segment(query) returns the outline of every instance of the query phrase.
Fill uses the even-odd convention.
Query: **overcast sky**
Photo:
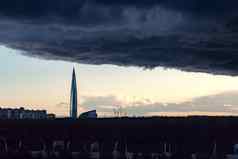
[[[93,65],[77,64],[69,62],[46,60],[21,55],[17,50],[10,49],[2,46],[0,49],[1,52],[0,57],[1,65],[0,69],[1,79],[0,85],[1,89],[0,94],[0,105],[3,107],[18,107],[23,106],[30,109],[46,109],[59,115],[68,115],[69,107],[70,86],[72,69],[75,65],[77,75],[79,96],[80,103],[79,108],[81,112],[86,110],[97,109],[101,115],[112,115],[113,109],[122,106],[126,112],[131,115],[155,115],[159,113],[173,115],[185,115],[190,113],[203,114],[233,114],[237,112],[238,101],[236,97],[238,96],[238,77],[214,75],[203,73],[191,73],[179,71],[180,70],[158,68],[150,70],[146,70],[136,67],[122,67],[110,65]]]
[[[53,112],[66,115],[68,102],[68,94],[71,72],[74,64],[76,68],[79,82],[80,97],[82,108],[88,109],[88,105],[100,103],[112,109],[114,103],[125,106],[137,105],[145,107],[152,107],[166,103],[170,109],[182,112],[174,108],[178,102],[194,101],[206,96],[218,97],[220,93],[235,96],[238,71],[238,19],[237,0],[190,0],[119,0],[115,1],[109,0],[42,0],[38,1],[32,0],[0,0],[0,40],[1,48],[0,52],[1,90],[1,105],[33,105],[37,108],[44,107]],[[204,109],[192,109],[188,106],[188,111],[204,112],[211,111],[207,101]],[[221,103],[225,108],[230,110],[229,103]],[[225,110],[215,107],[213,112]],[[154,111],[142,109],[141,114],[147,111]],[[108,113],[104,108],[99,110]],[[168,109],[157,110],[161,111],[168,111]],[[186,102],[182,105],[191,105]],[[112,104],[106,104],[104,100]],[[139,112],[139,108],[134,110]]]
[[[237,52],[238,48],[237,33],[238,19],[237,0],[215,0],[211,1],[203,0],[194,0],[190,1],[184,0],[119,0],[115,1],[107,0],[43,0],[39,1],[31,0],[2,0],[0,3],[0,43],[9,47],[24,51],[26,55],[49,59],[58,59],[87,64],[111,64],[123,66],[134,66],[152,68],[159,66],[194,72],[203,72],[215,74],[237,75],[238,65],[238,61]]]

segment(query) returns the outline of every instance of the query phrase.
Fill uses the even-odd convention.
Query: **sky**
[[[237,0],[219,0],[215,1],[199,0],[119,0],[115,1],[107,0],[43,0],[39,1],[31,0],[0,0],[0,18],[1,70],[1,105],[29,105],[26,107],[43,108],[61,115],[67,114],[68,105],[70,78],[73,66],[76,67],[79,85],[81,111],[96,109],[103,114],[110,114],[115,107],[123,106],[123,110],[133,115],[151,115],[160,113],[171,114],[178,113],[182,114],[195,112],[199,114],[209,113],[224,114],[238,113],[236,107],[238,64],[238,19]]]
[[[238,49],[237,32],[238,19],[237,0],[221,0],[217,1],[197,0],[190,1],[184,0],[133,0],[129,1],[125,0],[112,1],[108,0],[43,0],[39,1],[31,0],[2,0],[0,3],[0,43],[6,46],[23,51],[29,56],[35,56],[47,59],[55,59],[85,64],[109,64],[123,66],[136,66],[144,68],[152,68],[159,67],[172,68],[190,72],[203,72],[212,74],[236,76],[238,68],[237,64],[238,60],[237,53]]]
[[[30,109],[45,109],[60,116],[67,116],[69,111],[70,86],[72,70],[75,66],[77,76],[78,88],[79,93],[78,97],[80,102],[79,107],[79,113],[88,110],[97,109],[101,116],[113,114],[113,109],[123,106],[123,111],[131,115],[143,116],[144,115],[168,115],[209,114],[216,114],[216,115],[237,113],[226,108],[236,107],[238,101],[235,99],[238,94],[238,77],[219,75],[215,75],[204,73],[196,73],[186,72],[174,69],[165,69],[160,67],[153,69],[145,69],[138,67],[131,67],[108,65],[98,65],[80,64],[55,60],[48,60],[25,56],[20,51],[1,46],[0,49],[0,72],[1,76],[0,87],[0,105],[3,107],[24,107]],[[217,101],[214,105],[214,100]],[[212,107],[216,105],[217,108]]]

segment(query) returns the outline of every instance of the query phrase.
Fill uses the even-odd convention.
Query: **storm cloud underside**
[[[174,68],[187,71],[229,75],[238,75],[238,28],[238,12],[236,7],[238,4],[237,0],[218,0],[214,1],[196,0],[191,1],[181,0],[120,0],[116,1],[106,0],[43,0],[39,1],[31,0],[2,0],[0,3],[0,44],[20,50],[26,55],[47,59],[63,60],[91,64],[111,64],[125,66],[137,66],[147,68],[153,68],[159,66],[167,68]]]

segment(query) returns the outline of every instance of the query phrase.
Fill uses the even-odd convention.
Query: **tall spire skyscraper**
[[[71,89],[70,104],[70,117],[74,119],[78,118],[77,117],[77,86],[76,77],[75,70],[73,67],[73,71],[71,85]]]

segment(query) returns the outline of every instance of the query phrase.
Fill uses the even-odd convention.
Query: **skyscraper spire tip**
[[[73,74],[75,74],[75,67],[73,65]]]

